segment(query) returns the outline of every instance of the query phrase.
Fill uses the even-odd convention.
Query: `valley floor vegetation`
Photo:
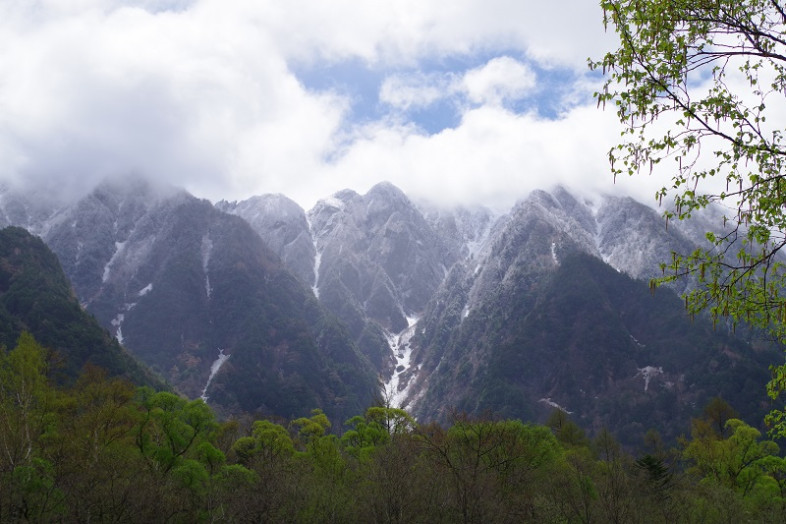
[[[641,454],[634,456],[620,448],[610,433],[603,431],[591,439],[561,411],[555,411],[545,426],[492,418],[474,419],[455,414],[448,428],[435,424],[418,424],[403,410],[378,405],[336,427],[320,410],[293,420],[219,420],[201,399],[189,401],[174,394],[138,387],[88,366],[74,385],[57,387],[48,380],[45,352],[32,336],[23,333],[14,349],[0,352],[0,522],[557,522],[561,523],[726,522],[784,522],[786,518],[786,464],[776,444],[745,423],[720,399],[713,400],[675,449],[666,449],[654,432],[648,434]]]

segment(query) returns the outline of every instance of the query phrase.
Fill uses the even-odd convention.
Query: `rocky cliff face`
[[[388,340],[406,328],[413,319],[419,316],[444,278],[447,269],[457,261],[465,244],[454,219],[451,223],[455,237],[449,238],[437,232],[415,205],[398,188],[384,182],[374,187],[364,196],[347,189],[323,200],[307,213],[286,198],[278,195],[267,195],[236,203],[219,203],[217,207],[244,218],[273,250],[277,252],[286,266],[313,290],[320,303],[338,316],[359,348],[374,364],[381,377],[389,376],[393,370],[394,358]]]
[[[319,202],[309,213],[320,261],[317,287],[320,295],[337,294],[345,296],[358,307],[359,313],[378,323],[388,331],[397,332],[407,327],[406,318],[420,313],[443,279],[448,268],[460,258],[455,245],[444,241],[431,227],[418,210],[401,191],[385,182],[374,187],[364,196],[348,191],[338,193],[331,198]]]
[[[339,417],[360,412],[373,399],[378,387],[376,374],[334,318],[322,309],[307,287],[299,282],[247,222],[177,189],[155,187],[145,180],[109,181],[60,214],[57,221],[45,234],[45,239],[58,256],[83,305],[129,349],[188,397],[203,396],[224,412],[257,412],[286,416],[300,416],[317,406]],[[213,364],[225,355],[216,373]]]
[[[485,411],[542,421],[555,406],[571,412],[584,427],[615,427],[622,441],[634,445],[648,427],[657,427],[670,439],[680,431],[671,424],[675,413],[684,421],[715,394],[760,417],[766,411],[764,392],[767,365],[778,360],[777,352],[758,349],[719,331],[702,319],[689,320],[673,290],[663,288],[652,294],[646,280],[661,274],[657,263],[669,259],[671,250],[692,251],[697,244],[676,228],[666,229],[661,218],[650,209],[629,199],[607,198],[597,203],[581,202],[563,190],[536,192],[495,223],[481,251],[455,265],[427,308],[409,343],[413,355],[397,386],[407,390],[402,403],[423,419],[443,419],[451,408],[480,414]],[[744,390],[739,387],[739,379],[749,384]]]
[[[101,366],[112,376],[123,376],[137,384],[163,388],[164,383],[128,354],[106,330],[101,328],[96,320],[81,308],[56,257],[41,240],[21,228],[9,227],[0,230],[0,346],[12,349],[23,331],[31,333],[36,340],[49,351],[49,372],[52,379],[62,384],[71,384],[87,365]]]
[[[763,385],[768,364],[778,355],[713,330],[699,318],[690,323],[673,291],[662,289],[651,295],[646,281],[661,274],[658,264],[670,260],[672,251],[689,252],[699,245],[712,219],[667,225],[656,211],[628,198],[608,197],[589,199],[562,189],[534,192],[501,217],[483,208],[438,209],[421,202],[416,205],[390,183],[379,184],[363,195],[347,189],[321,201],[308,213],[281,194],[213,206],[176,189],[157,188],[138,180],[104,184],[73,207],[49,209],[0,194],[0,219],[24,221],[41,234],[58,255],[83,304],[129,348],[192,397],[201,395],[226,411],[258,411],[288,416],[320,406],[340,418],[360,412],[380,390],[394,403],[414,411],[422,420],[439,419],[451,407],[477,413],[485,410],[526,419],[540,419],[556,406],[572,412],[585,427],[611,426],[630,442],[654,423],[674,433],[668,421],[678,416],[686,421],[711,396],[720,394],[743,412],[766,409]]]
[[[58,256],[82,303],[89,306],[113,289],[119,294],[139,292],[147,283],[140,283],[139,269],[147,260],[160,229],[166,226],[174,207],[189,198],[186,193],[173,188],[155,187],[149,182],[139,179],[133,179],[126,181],[108,181],[70,207],[61,211],[42,236]],[[99,308],[96,312],[101,320],[109,313]]]
[[[295,202],[282,194],[256,196],[242,202],[219,202],[215,205],[219,210],[236,215],[246,220],[273,252],[277,254],[286,267],[306,285],[310,287],[314,285],[315,279],[314,267],[316,251],[305,211]]]

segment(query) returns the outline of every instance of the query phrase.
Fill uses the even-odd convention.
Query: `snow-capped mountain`
[[[360,349],[374,363],[381,376],[388,377],[393,371],[394,358],[388,340],[406,328],[422,312],[447,271],[460,257],[461,243],[437,233],[414,204],[399,189],[388,183],[375,185],[365,196],[347,189],[320,201],[307,213],[284,197],[273,195],[257,197],[238,203],[219,203],[218,207],[243,217],[280,256],[289,269],[310,286],[323,305],[339,317]]]
[[[134,178],[126,181],[108,180],[72,206],[59,212],[41,236],[58,256],[82,303],[88,306],[103,299],[112,288],[122,295],[134,296],[148,284],[147,277],[139,274],[140,266],[146,263],[162,226],[170,222],[172,211],[190,198],[186,192],[167,187],[155,187],[148,181]],[[100,308],[92,311],[101,319],[107,314]]]
[[[446,244],[429,225],[418,210],[402,192],[390,184],[384,183],[375,186],[364,196],[347,190],[319,202],[309,213],[320,263],[316,286],[323,301],[342,302],[341,307],[346,307],[347,301],[354,307],[359,318],[367,317],[393,333],[408,327],[407,318],[420,313],[444,278],[448,268],[459,259],[454,246]]]
[[[647,419],[668,425],[666,412],[690,414],[712,395],[760,407],[770,351],[753,351],[741,341],[712,330],[699,319],[691,325],[672,289],[651,294],[646,281],[661,274],[658,264],[669,260],[673,251],[688,253],[701,243],[712,220],[667,225],[658,212],[629,198],[576,196],[564,188],[534,192],[502,216],[483,208],[444,209],[411,200],[392,184],[380,183],[363,195],[347,189],[324,199],[307,212],[283,195],[263,195],[240,202],[220,202],[213,206],[174,188],[157,188],[142,180],[105,183],[73,206],[31,206],[33,200],[0,193],[0,220],[24,225],[42,236],[57,254],[81,301],[118,339],[190,397],[202,396],[227,411],[259,411],[287,416],[307,407],[321,407],[339,416],[355,414],[377,393],[427,419],[442,418],[451,407],[477,413],[485,410],[535,420],[557,405],[574,412],[586,426],[619,425],[614,410],[643,425],[641,413],[656,410]],[[752,384],[744,390],[728,385],[732,375]],[[632,399],[639,411],[618,406],[621,398]]]
[[[488,208],[480,206],[470,207],[460,206],[448,209],[433,206],[426,202],[421,202],[418,206],[427,222],[442,240],[454,250],[459,253],[459,259],[471,259],[477,256],[484,245],[498,216]]]
[[[662,218],[653,210],[628,198],[605,198],[598,202],[582,202],[561,188],[549,193],[537,191],[515,206],[511,213],[498,219],[480,251],[455,265],[427,308],[410,340],[409,370],[396,384],[407,390],[402,403],[423,419],[443,419],[452,408],[479,414],[488,410],[510,416],[539,419],[556,405],[572,412],[585,426],[615,426],[622,411],[631,424],[667,424],[669,419],[660,411],[664,405],[687,418],[713,394],[745,403],[750,412],[761,411],[767,365],[778,357],[775,351],[755,351],[738,339],[714,330],[704,319],[689,320],[673,290],[661,289],[652,295],[646,281],[661,274],[658,263],[669,259],[672,251],[692,251],[697,244],[676,228],[665,229]],[[753,386],[742,391],[727,376],[744,376]],[[630,427],[620,437],[630,443],[642,434]],[[636,406],[618,405],[626,398]]]
[[[239,216],[246,220],[260,236],[270,249],[278,255],[287,268],[305,284],[311,287],[315,281],[314,265],[316,250],[305,212],[299,205],[284,195],[275,194],[256,196],[241,202],[220,201],[215,205],[219,210]]]
[[[280,260],[244,220],[216,209],[210,202],[198,199],[181,190],[155,187],[143,179],[108,181],[69,208],[58,212],[57,219],[45,232],[43,238],[56,253],[82,304],[127,348],[188,397],[207,397],[212,404],[226,412],[257,412],[296,417],[317,406],[338,417],[357,413],[372,400],[377,388],[376,374],[330,315],[323,310],[308,289],[283,267]]]

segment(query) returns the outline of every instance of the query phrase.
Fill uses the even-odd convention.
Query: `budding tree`
[[[715,231],[707,233],[708,246],[691,253],[675,254],[672,261],[664,265],[664,281],[692,274],[700,284],[685,296],[690,312],[708,310],[715,320],[726,317],[734,324],[741,322],[768,329],[779,340],[786,343],[786,272],[779,252],[786,246],[786,146],[783,129],[786,118],[786,6],[779,0],[601,0],[605,24],[619,35],[619,47],[589,65],[607,74],[604,88],[596,95],[599,106],[613,106],[624,129],[621,142],[610,150],[609,158],[614,176],[666,171],[671,176],[654,197],[674,199],[666,218],[684,219],[713,203],[721,205],[725,215]],[[786,389],[786,367],[775,368],[768,389],[773,398]],[[776,432],[786,437],[786,412],[775,410],[768,416]]]

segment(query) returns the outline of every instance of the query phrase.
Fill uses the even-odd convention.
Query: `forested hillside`
[[[77,300],[57,258],[40,239],[20,228],[8,227],[0,231],[0,345],[12,347],[22,332],[29,332],[47,348],[47,363],[51,376],[61,383],[73,383],[85,365],[101,366],[109,375],[126,377],[139,385],[148,385],[158,388],[164,387],[163,381],[155,376],[122,348],[115,338],[99,325],[95,318],[85,312]]]
[[[664,448],[657,434],[651,432],[635,456],[623,451],[608,431],[589,437],[561,411],[555,409],[545,426],[510,419],[451,416],[448,425],[418,424],[404,411],[377,405],[346,421],[330,420],[319,410],[292,420],[233,419],[219,422],[203,400],[188,401],[171,393],[135,388],[123,378],[109,378],[97,368],[88,368],[71,388],[56,387],[46,378],[45,350],[26,332],[13,349],[0,355],[0,522],[106,521],[119,522],[447,522],[782,522],[786,516],[786,462],[779,455],[778,447],[740,419],[724,402],[716,398],[692,424],[692,432],[673,449]]]
[[[413,201],[391,183],[379,183],[363,195],[347,189],[321,200],[308,212],[282,195],[265,195],[238,202],[209,202],[141,177],[106,180],[77,202],[45,211],[29,197],[3,193],[0,218],[19,222],[41,235],[63,266],[80,303],[133,355],[150,367],[188,399],[202,397],[223,416],[238,415],[293,417],[317,407],[333,418],[346,419],[384,396],[392,406],[407,409],[422,422],[445,421],[452,409],[543,422],[554,405],[566,410],[582,428],[593,433],[607,427],[626,446],[635,446],[649,429],[656,428],[669,443],[689,430],[689,421],[711,397],[721,396],[758,426],[772,406],[765,389],[769,367],[782,358],[774,345],[736,333],[699,315],[692,320],[671,288],[652,293],[647,285],[671,250],[688,251],[701,245],[706,220],[667,228],[658,212],[630,198],[573,194],[564,188],[533,192],[507,213],[496,214],[485,208],[447,208]]]
[[[224,413],[257,413],[289,417],[304,409],[320,408],[342,418],[368,406],[378,390],[377,375],[334,316],[321,305],[305,285],[283,267],[280,259],[244,220],[216,209],[210,202],[193,197],[186,192],[139,177],[106,181],[76,202],[26,226],[40,234],[59,259],[81,304],[131,353],[189,398],[204,397]],[[14,195],[8,202],[26,203]]]
[[[689,430],[689,420],[711,397],[721,396],[759,426],[772,406],[765,394],[769,366],[782,358],[776,348],[767,344],[757,347],[714,327],[706,317],[689,318],[682,310],[679,298],[669,289],[649,290],[646,284],[615,271],[596,258],[581,253],[565,254],[556,270],[546,276],[521,271],[512,280],[464,318],[456,321],[460,310],[453,309],[454,316],[424,324],[412,342],[426,348],[416,362],[421,365],[421,379],[429,385],[413,410],[421,420],[445,420],[450,407],[477,414],[489,412],[529,420],[543,420],[555,405],[568,412],[583,427],[594,432],[613,427],[614,435],[627,446],[635,446],[649,429],[657,428],[670,443]],[[449,305],[461,291],[461,286],[454,286],[444,302]]]

